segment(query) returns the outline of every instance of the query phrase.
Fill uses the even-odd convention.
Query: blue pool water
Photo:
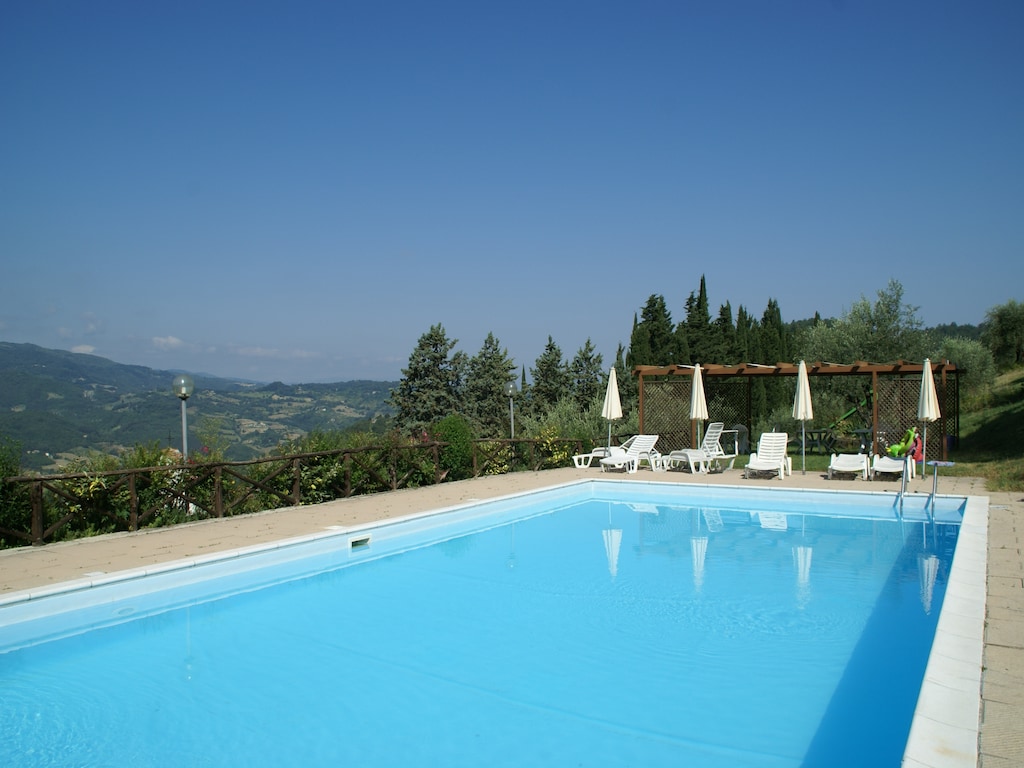
[[[0,608],[0,766],[264,766],[899,766],[945,590],[963,510],[959,500],[940,499],[936,508],[894,509],[891,495],[705,491],[619,483],[541,494],[319,539],[315,542]]]

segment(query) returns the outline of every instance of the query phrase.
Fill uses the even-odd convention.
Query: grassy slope
[[[958,464],[949,471],[959,475],[985,477],[988,491],[1024,491],[1024,368],[1000,376],[989,404],[983,410],[961,414],[961,446],[949,457]]]

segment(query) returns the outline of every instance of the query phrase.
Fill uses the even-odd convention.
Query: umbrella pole
[[[806,441],[805,428],[806,422],[802,420],[802,474],[806,474],[806,460],[805,456],[806,450]]]
[[[925,422],[923,431],[922,452],[922,469],[921,471],[922,479],[924,479],[926,475],[927,459],[927,422]],[[938,468],[933,468],[933,474],[937,469]]]

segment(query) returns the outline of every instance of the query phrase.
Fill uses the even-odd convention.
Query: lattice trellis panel
[[[888,445],[900,442],[907,430],[914,426],[922,434],[925,424],[918,420],[917,413],[921,387],[921,377],[879,377],[876,390],[878,429],[878,452],[883,453]],[[944,443],[953,421],[945,416],[955,410],[956,391],[953,385],[944,391],[936,380],[942,418],[927,424],[926,460],[942,460]]]
[[[663,453],[692,447],[690,408],[692,379],[688,377],[673,377],[665,379],[644,379],[643,404],[643,423],[645,433],[659,435],[657,449]],[[705,394],[707,401],[709,418],[707,422],[723,422],[728,430],[738,424],[747,425],[747,384],[745,379],[737,377],[705,380]]]

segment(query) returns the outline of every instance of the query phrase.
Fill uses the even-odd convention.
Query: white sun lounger
[[[906,468],[909,471],[908,478],[913,480],[916,474],[915,461],[904,457],[896,458],[885,456],[876,455],[872,457],[871,476],[873,480],[879,473],[886,474],[897,474],[902,475]]]
[[[721,444],[721,436],[724,430],[724,422],[714,422],[709,424],[703,440],[700,447],[695,449],[684,449],[673,451],[664,458],[667,470],[688,464],[691,473],[710,473],[712,463],[718,464],[722,459],[730,459],[728,468],[731,469],[736,457],[735,440],[732,453],[726,453]]]
[[[863,479],[867,481],[869,474],[869,469],[868,458],[866,454],[833,454],[828,469],[828,478],[832,479],[834,473],[850,473],[862,475]]]
[[[578,469],[585,468],[589,468],[594,459],[601,459],[609,456],[614,449],[604,446],[595,448],[591,452],[584,454],[580,454],[572,456],[574,466]]]
[[[646,460],[653,471],[661,468],[661,457],[654,447],[658,439],[659,435],[635,435],[623,444],[619,450],[600,460],[602,471],[612,468],[624,469],[629,473],[637,472],[641,460]]]

